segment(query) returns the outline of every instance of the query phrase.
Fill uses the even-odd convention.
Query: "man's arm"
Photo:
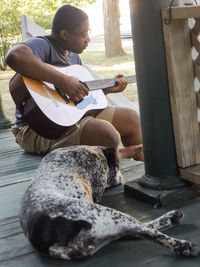
[[[13,48],[9,51],[6,57],[6,64],[11,67],[14,71],[30,78],[51,83],[60,88],[68,95],[70,99],[74,101],[78,101],[82,100],[84,96],[88,94],[88,91],[86,87],[76,79],[63,74],[51,67],[46,64],[36,57],[33,53],[32,49],[28,46],[24,44],[19,44]]]

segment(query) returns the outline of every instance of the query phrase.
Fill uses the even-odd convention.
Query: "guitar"
[[[92,74],[85,68],[80,65],[72,65],[65,67],[58,67],[52,66],[57,70],[68,76],[72,76],[80,80],[89,90],[89,94],[81,101],[76,103],[70,100],[66,94],[52,84],[42,81],[38,81],[21,75],[21,81],[14,89],[10,85],[10,93],[17,107],[21,113],[25,122],[36,132],[40,135],[46,138],[53,139],[59,138],[66,129],[66,127],[73,125],[79,121],[88,110],[102,109],[107,106],[107,100],[102,90],[102,89],[115,86],[116,82],[116,78],[110,79],[94,80]],[[136,82],[136,78],[134,75],[125,77],[128,83]]]

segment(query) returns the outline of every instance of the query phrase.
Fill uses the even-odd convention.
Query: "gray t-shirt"
[[[46,35],[48,36],[41,36],[29,39],[22,43],[28,45],[32,50],[35,56],[36,56],[42,61],[49,64],[62,67],[67,66],[74,64],[78,64],[82,65],[82,63],[80,57],[76,54],[69,51],[68,51],[67,55],[63,55],[61,51],[58,50],[53,41],[50,35]],[[16,107],[16,114],[15,112],[16,118],[16,122],[14,122],[18,125],[24,125],[23,119],[22,115]]]

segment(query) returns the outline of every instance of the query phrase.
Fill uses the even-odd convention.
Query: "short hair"
[[[57,34],[63,29],[65,29],[69,31],[69,32],[74,30],[74,29],[79,27],[83,21],[87,20],[88,18],[87,14],[85,12],[78,8],[70,5],[64,5],[58,9],[54,16],[52,27],[52,33]]]

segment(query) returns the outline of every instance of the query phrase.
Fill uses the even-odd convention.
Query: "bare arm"
[[[6,64],[10,66],[14,71],[23,75],[34,79],[48,82],[53,84],[62,89],[69,96],[72,101],[78,101],[82,100],[84,96],[88,94],[88,91],[86,87],[76,79],[65,75],[54,69],[43,62],[34,55],[32,49],[28,46],[24,44],[20,44],[11,49],[8,53],[6,57]]]

